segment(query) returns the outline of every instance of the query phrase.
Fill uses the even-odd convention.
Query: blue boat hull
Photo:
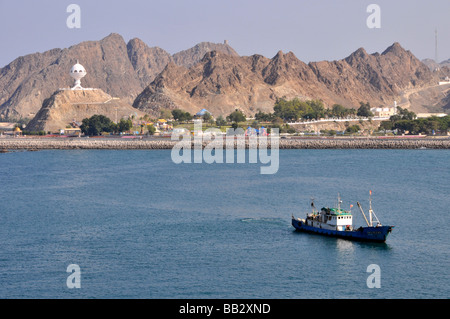
[[[343,231],[324,229],[310,226],[299,220],[292,218],[292,224],[295,229],[299,231],[307,232],[336,237],[353,240],[374,242],[378,242],[382,243],[386,241],[387,237],[392,230],[393,226],[367,227],[361,227],[358,229],[350,231]]]

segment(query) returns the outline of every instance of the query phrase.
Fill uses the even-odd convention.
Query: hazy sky
[[[227,39],[232,47],[241,55],[261,54],[271,59],[279,50],[291,51],[304,62],[342,59],[360,47],[364,47],[369,53],[382,52],[394,42],[398,42],[420,59],[435,57],[435,28],[439,30],[439,60],[450,59],[450,0],[430,0],[426,1],[410,0],[318,0],[314,1],[298,0],[172,0],[156,1],[56,0],[0,0],[0,68],[20,56],[56,48],[65,48],[86,40],[99,40],[113,32],[121,34],[126,42],[137,36],[150,46],[158,46],[172,54],[191,47],[202,41],[221,42]],[[69,29],[65,23],[69,15],[66,11],[67,6],[73,3],[81,7],[81,29]],[[381,29],[371,29],[367,27],[366,21],[370,14],[365,11],[370,4],[378,4],[381,10]]]

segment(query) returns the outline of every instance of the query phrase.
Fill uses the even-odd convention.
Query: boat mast
[[[315,213],[315,209],[314,198],[311,198],[311,205],[313,216]]]
[[[381,223],[375,213],[372,208],[371,202],[371,198],[372,192],[370,189],[369,205],[370,205],[369,209],[370,219],[370,224],[371,228],[373,225],[374,217],[377,224],[381,226]]]
[[[370,225],[365,215],[360,203],[358,201],[357,204],[366,222],[369,227],[370,227]]]
[[[338,205],[338,210],[340,210],[340,204],[342,203],[339,192],[338,194],[338,202],[337,207]]]

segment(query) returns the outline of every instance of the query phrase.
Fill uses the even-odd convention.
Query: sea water
[[[278,173],[271,175],[260,175],[260,164],[173,164],[170,150],[135,151],[125,150],[53,150],[33,152],[20,151],[0,154],[0,298],[287,298],[450,298],[450,245],[449,150],[280,150]],[[316,207],[335,206],[339,192],[344,210],[352,208],[355,227],[366,224],[355,203],[360,201],[367,214],[369,190],[372,190],[372,207],[383,225],[396,225],[385,244],[362,243],[296,232],[291,225],[291,216],[305,218],[313,198]],[[79,265],[79,289],[68,288],[69,265]],[[369,288],[370,265],[378,265],[379,288]]]

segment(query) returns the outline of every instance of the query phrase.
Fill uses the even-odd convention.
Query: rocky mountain
[[[100,89],[94,90],[63,90],[57,91],[48,98],[44,100],[42,107],[33,119],[27,125],[26,130],[33,131],[59,132],[60,129],[64,129],[69,124],[74,122],[81,123],[84,118],[88,118],[96,114],[104,115],[113,120],[119,120],[123,117],[127,118],[130,116],[143,116],[144,114],[118,98],[114,98]]]
[[[158,47],[149,47],[142,40],[135,38],[128,42],[127,47],[128,57],[139,79],[143,88],[154,80],[154,79],[164,68],[169,62],[173,62],[172,56],[164,50]]]
[[[217,43],[206,42],[202,42],[189,49],[179,52],[173,55],[173,60],[175,64],[189,68],[200,61],[206,53],[213,51],[217,51],[222,52],[228,55],[235,56],[239,56],[235,50],[225,41],[223,44]]]
[[[368,54],[362,47],[346,58],[338,61],[325,61],[306,64],[301,61],[291,52],[286,54],[280,51],[271,59],[256,55],[245,57],[229,55],[214,51],[206,54],[200,62],[189,68],[182,68],[170,63],[135,100],[133,106],[145,112],[157,113],[160,108],[180,108],[193,112],[206,108],[216,116],[229,114],[234,108],[239,108],[249,115],[253,115],[257,110],[272,111],[273,105],[277,98],[321,99],[328,107],[337,102],[348,107],[358,107],[360,101],[369,101],[373,106],[386,105],[393,105],[394,100],[400,100],[403,91],[425,87],[432,85],[436,79],[432,72],[410,52],[402,48],[397,42],[381,53]]]
[[[42,53],[31,54],[17,59],[0,70],[0,114],[5,117],[14,118],[27,117],[31,118],[40,108],[43,101],[59,88],[73,86],[73,80],[69,75],[69,71],[78,58],[87,71],[87,75],[82,81],[83,87],[99,88],[114,96],[122,97],[126,101],[131,102],[141,90],[141,84],[128,57],[126,44],[121,36],[117,34],[113,34],[99,41],[89,41],[64,49],[55,49]]]
[[[434,72],[396,42],[382,53],[369,54],[362,47],[343,60],[314,62],[307,64],[301,61],[291,52],[287,53],[279,52],[271,59],[257,54],[250,56],[239,56],[227,43],[219,44],[203,42],[191,48],[172,55],[159,47],[150,47],[139,39],[135,38],[126,43],[120,35],[114,33],[98,41],[87,41],[65,49],[54,49],[41,53],[35,53],[18,58],[0,70],[0,117],[4,119],[33,118],[45,100],[61,87],[71,87],[74,81],[69,75],[70,67],[78,60],[87,69],[87,75],[82,81],[83,87],[99,88],[107,94],[155,116],[159,115],[161,108],[181,108],[193,113],[205,108],[215,115],[227,115],[238,107],[250,116],[259,110],[272,112],[274,102],[279,98],[321,99],[327,107],[337,103],[349,107],[358,107],[360,101],[369,101],[373,106],[392,105],[394,100],[401,101],[405,99],[405,92],[416,92],[436,84],[439,78],[450,69],[444,67],[438,73]],[[438,93],[421,94],[422,98],[404,102],[413,110],[441,109],[446,103],[439,101],[446,95]],[[428,96],[433,99],[424,103]]]
[[[144,42],[136,38],[126,43],[120,35],[114,33],[98,41],[88,41],[63,49],[54,49],[41,53],[35,53],[20,57],[0,69],[0,117],[4,119],[32,118],[39,110],[44,100],[61,87],[69,87],[73,85],[73,80],[69,75],[69,70],[77,60],[87,69],[87,75],[82,81],[83,87],[99,88],[112,96],[121,98],[128,103],[132,103],[135,98],[165,67],[171,61],[181,65],[185,63],[189,65],[197,62],[210,49],[236,53],[228,45],[222,44],[201,43],[191,50],[187,50],[173,56],[160,48],[147,46]]]

